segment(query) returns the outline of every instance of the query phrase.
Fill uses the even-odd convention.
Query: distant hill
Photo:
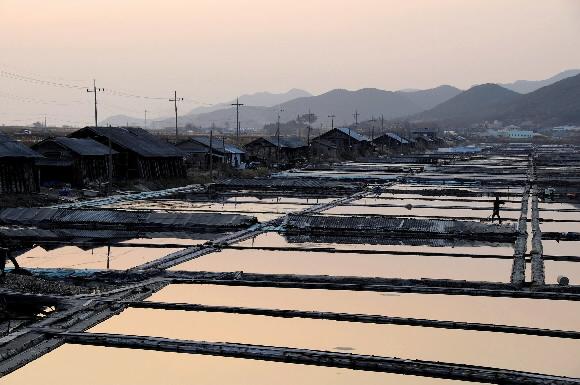
[[[261,128],[266,124],[275,122],[279,110],[282,122],[290,121],[310,110],[319,117],[314,126],[329,125],[329,115],[335,114],[335,126],[352,123],[355,109],[360,113],[359,121],[369,120],[373,116],[378,119],[382,114],[387,119],[408,119],[427,122],[436,121],[444,123],[463,125],[498,119],[513,122],[538,119],[538,124],[558,121],[577,124],[578,105],[577,82],[580,70],[567,70],[543,81],[517,81],[510,84],[500,85],[491,83],[475,86],[465,91],[446,85],[426,90],[407,89],[394,92],[371,88],[354,91],[339,88],[314,97],[304,90],[295,89],[279,94],[264,92],[240,96],[240,102],[244,104],[240,111],[240,121],[243,128]],[[229,101],[207,107],[199,107],[179,117],[179,125],[193,124],[197,126],[208,127],[214,124],[218,127],[235,128],[235,110]],[[117,114],[105,120],[99,124],[119,126],[143,124],[143,119]],[[171,127],[175,124],[172,117],[149,121],[149,128]]]
[[[476,86],[437,106],[432,109],[416,115],[411,118],[415,121],[440,122],[445,124],[466,125],[488,121],[499,120],[506,123],[519,124],[523,122],[531,122],[536,125],[552,126],[566,124],[580,124],[580,74],[575,76],[566,78],[527,94],[519,94],[495,84],[488,84]]]
[[[110,125],[114,127],[124,126],[128,125],[129,126],[142,126],[144,123],[144,118],[137,118],[126,115],[116,115],[109,117],[104,120],[99,122],[99,126],[106,126]]]
[[[496,84],[483,84],[471,88],[442,103],[431,109],[415,116],[413,120],[456,122],[458,123],[479,121],[493,115],[499,110],[501,106],[511,102],[521,95],[515,92],[502,87]]]
[[[561,80],[580,74],[580,69],[570,69],[562,72],[556,75],[544,80],[533,81],[525,80],[519,80],[512,83],[500,84],[503,87],[519,93],[524,94],[532,92],[541,88],[555,83]]]
[[[424,110],[428,110],[448,100],[461,93],[462,91],[455,87],[447,85],[443,85],[432,89],[422,90],[411,89],[398,91],[404,95],[415,104]]]
[[[326,127],[330,122],[329,115],[335,115],[334,121],[336,126],[353,123],[354,119],[353,114],[358,109],[360,121],[367,120],[374,116],[378,118],[382,113],[386,119],[392,119],[421,112],[423,108],[412,101],[408,94],[401,92],[393,92],[369,88],[356,91],[340,89],[335,90],[316,96],[301,97],[270,107],[245,106],[241,108],[240,117],[242,127],[262,128],[266,124],[275,122],[279,110],[282,122],[294,119],[299,115],[305,114],[310,110],[319,117],[316,125],[323,123]],[[190,114],[180,117],[180,122],[186,123],[188,122],[206,127],[214,123],[218,126],[235,128],[235,109],[230,106],[225,108],[200,114]],[[156,123],[162,126],[171,124],[171,119]]]
[[[302,97],[307,97],[312,96],[309,92],[299,89],[292,89],[287,92],[278,94],[267,92],[261,92],[243,95],[238,98],[239,102],[246,106],[267,107],[271,107],[285,102],[291,100]],[[225,103],[221,103],[207,107],[199,107],[192,110],[186,115],[191,115],[205,113],[219,110],[231,107],[231,104],[236,102],[236,100],[232,100]]]
[[[349,124],[354,121],[353,115],[356,109],[360,114],[359,121],[368,120],[373,116],[377,118],[382,115],[387,119],[392,119],[419,112],[423,109],[416,104],[405,93],[393,92],[372,88],[360,89],[362,90],[353,91],[338,89],[316,96],[295,99],[279,105],[289,117],[294,117],[298,114],[305,114],[309,109],[319,117],[319,121],[329,121],[328,115],[335,115],[335,125]]]
[[[541,125],[552,126],[566,124],[580,124],[580,74],[575,76],[566,78],[555,83],[541,88],[529,94],[522,95],[504,106],[493,116],[498,119],[517,124],[519,121],[529,120]]]

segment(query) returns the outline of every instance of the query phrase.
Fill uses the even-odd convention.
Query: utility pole
[[[96,85],[96,80],[93,80],[93,88],[91,89],[87,89],[87,92],[95,94],[94,95],[94,112],[95,124],[95,128],[98,127],[98,119],[97,100],[97,93],[100,92],[104,91],[104,88],[97,88]]]
[[[311,119],[312,115],[310,109],[308,111],[308,119],[307,136],[307,145],[310,146],[310,142],[311,126]]]
[[[373,116],[370,121],[371,123],[371,142],[374,142],[374,124],[376,121],[377,120]]]
[[[337,117],[333,114],[332,114],[327,117],[331,118],[331,129],[334,129],[334,118]]]
[[[241,103],[239,103],[239,98],[237,98],[236,101],[236,103],[232,103],[231,105],[236,107],[236,143],[239,148],[240,145],[240,132],[239,113],[239,107],[245,105]]]
[[[178,141],[178,112],[177,103],[178,101],[182,101],[185,99],[181,98],[178,98],[177,95],[176,91],[174,91],[174,97],[173,99],[169,99],[170,102],[174,102],[175,118],[175,127],[176,145]]]
[[[382,113],[381,115],[381,120],[380,118],[381,124],[381,135],[384,134],[384,117]]]
[[[144,113],[144,129],[147,129],[147,111],[145,108]]]
[[[281,109],[278,111],[277,120],[277,128],[276,132],[277,140],[277,161],[279,164],[280,158],[280,112],[282,112],[285,110]]]
[[[108,163],[107,172],[108,176],[107,193],[108,197],[111,193],[112,189],[113,169],[112,146],[111,140],[111,136],[112,132],[109,132],[108,139]],[[96,81],[94,78],[93,82],[93,86],[92,90],[87,88],[87,92],[94,94],[94,110],[95,128],[99,127],[98,126],[98,120],[97,97],[97,92],[103,92],[105,88],[96,88]],[[112,127],[108,129],[112,131]]]
[[[358,110],[355,110],[355,112],[353,115],[355,119],[355,132],[358,127],[358,118],[360,114],[359,115]],[[352,146],[351,143],[351,134],[350,125],[349,127],[349,132],[348,130],[349,140],[349,148],[350,150]]]

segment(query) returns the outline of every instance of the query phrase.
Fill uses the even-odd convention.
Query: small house
[[[247,155],[250,159],[262,161],[270,163],[293,163],[306,158],[308,155],[308,145],[301,139],[297,137],[261,137],[245,145],[245,148]]]
[[[196,168],[203,169],[209,168],[210,154],[212,156],[214,164],[222,164],[234,168],[242,168],[245,161],[245,152],[237,147],[226,143],[224,139],[213,137],[211,141],[209,137],[193,137],[177,144],[178,148],[187,154],[187,159],[188,163]]]
[[[109,147],[91,139],[79,138],[58,137],[46,139],[31,147],[45,157],[36,162],[39,169],[41,184],[68,183],[75,187],[83,188],[92,183],[108,183],[109,169]],[[117,151],[111,149],[110,155],[113,159],[118,155]]]
[[[39,184],[38,173],[35,164],[35,160],[43,157],[28,147],[5,134],[0,131],[0,194],[17,193],[33,193],[39,191]]]
[[[310,146],[310,150],[311,158],[315,160],[319,161],[328,160],[326,161],[334,160],[338,160],[338,149],[337,145],[332,142],[319,137],[312,139]]]
[[[341,128],[335,128],[322,134],[313,140],[322,139],[335,145],[340,156],[346,156],[351,157],[355,155],[366,155],[374,149],[370,140],[370,139],[352,129],[343,127]]]
[[[373,142],[378,149],[382,152],[399,153],[407,153],[412,146],[409,140],[395,133],[388,132],[376,138],[375,138]]]
[[[156,179],[179,178],[187,176],[184,159],[185,153],[173,145],[153,135],[144,129],[137,127],[86,127],[68,135],[74,138],[90,138],[108,147],[109,140],[112,148],[119,153],[114,160],[113,170],[115,178],[132,179],[138,178],[151,180]]]

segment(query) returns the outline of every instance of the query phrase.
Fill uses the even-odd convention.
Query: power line
[[[71,89],[85,89],[86,87],[80,85],[76,85],[64,82],[57,82],[24,75],[9,71],[0,70],[0,76],[14,80],[23,81],[35,84],[49,86]],[[114,96],[139,99],[158,100],[165,100],[167,97],[159,96],[140,95],[133,93],[107,88],[106,93]],[[214,104],[204,102],[191,98],[182,98],[182,101],[207,106],[213,106]]]

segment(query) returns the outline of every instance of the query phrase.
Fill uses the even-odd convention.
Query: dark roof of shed
[[[109,154],[109,150],[108,146],[106,146],[92,139],[84,138],[75,138],[61,137],[57,137],[52,139],[48,139],[47,141],[53,141],[57,143],[82,156],[103,156]],[[117,154],[118,152],[112,149],[112,154]]]
[[[103,137],[110,138],[112,142],[119,146],[123,147],[138,154],[143,157],[181,157],[186,155],[183,151],[172,145],[153,135],[147,131],[139,127],[86,127],[70,135],[76,137],[78,133],[84,130],[91,131],[96,134]]]
[[[400,136],[394,133],[388,132],[376,138],[375,140],[379,140],[380,138],[384,136],[392,139],[402,144],[408,144],[410,143],[407,139]]]
[[[306,147],[307,145],[303,140],[297,137],[285,137],[279,136],[279,143],[276,135],[271,137],[263,137],[263,139],[275,146],[279,144],[281,148],[295,148]]]
[[[226,153],[237,154],[243,154],[246,152],[233,145],[229,144],[223,142],[223,140],[215,137],[212,139],[212,146],[213,150],[220,152],[224,152],[224,148]],[[201,137],[194,137],[187,140],[190,141],[194,141],[199,143],[208,148],[210,147],[210,138],[205,136]]]
[[[336,130],[337,130],[347,135],[348,136],[349,134],[351,138],[358,141],[370,141],[370,139],[354,130],[347,127],[342,127],[340,128],[336,128]]]
[[[338,146],[332,142],[327,140],[320,137],[317,137],[312,140],[313,143],[317,143],[319,144],[327,147],[336,149]]]
[[[39,154],[25,145],[13,139],[4,133],[0,132],[0,158],[42,158],[42,155]]]

